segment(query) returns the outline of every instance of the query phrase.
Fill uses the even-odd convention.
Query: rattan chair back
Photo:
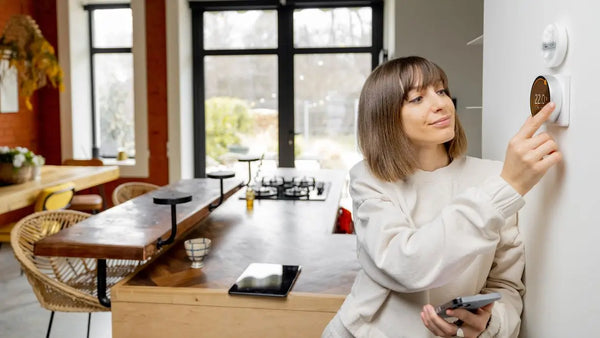
[[[128,182],[118,185],[113,192],[112,199],[114,206],[125,202],[131,199],[139,196],[159,188],[159,186],[154,184],[142,182]]]
[[[34,243],[63,229],[68,228],[86,219],[92,215],[83,212],[68,210],[58,210],[56,211],[41,211],[30,215],[17,222],[11,233],[11,243],[15,256],[20,263],[36,296],[42,307],[52,311],[73,312],[87,312],[110,311],[110,309],[100,304],[97,298],[96,275],[96,260],[87,258],[53,257],[36,256],[33,252]],[[123,278],[136,271],[142,262],[129,260],[107,260],[107,293],[111,292],[110,288]]]

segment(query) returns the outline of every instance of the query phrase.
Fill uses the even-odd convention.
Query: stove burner
[[[278,192],[277,188],[273,187],[266,186],[262,186],[255,190],[255,198],[266,198],[270,197],[277,196]]]
[[[309,193],[309,189],[306,187],[292,186],[294,187],[289,188],[284,191],[284,195],[288,197],[299,197],[297,198],[304,197],[308,197]]]
[[[283,186],[286,182],[284,178],[280,176],[275,176],[273,177],[263,177],[261,181],[261,185],[263,186],[272,187],[278,187]]]
[[[309,177],[303,176],[305,177],[294,177],[292,181],[293,185],[295,186],[307,188],[310,187],[314,187],[316,181],[314,177]]]

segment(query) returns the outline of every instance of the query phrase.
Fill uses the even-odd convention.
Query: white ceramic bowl
[[[194,239],[185,240],[184,244],[187,256],[193,262],[191,266],[193,268],[202,268],[204,265],[203,261],[210,249],[211,244],[211,240],[207,238],[194,238]]]

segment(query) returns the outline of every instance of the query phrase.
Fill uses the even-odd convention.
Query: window
[[[108,156],[102,158],[104,164],[119,165],[121,177],[148,177],[149,171],[147,82],[146,77],[146,52],[145,0],[87,0],[84,7],[79,0],[57,1],[58,54],[61,66],[65,75],[66,90],[60,94],[61,134],[61,152],[63,158],[92,158],[94,148],[98,155]],[[118,99],[127,109],[119,108],[118,112],[131,122],[127,128],[128,134],[115,132],[107,136],[111,124],[101,123],[101,117],[111,116],[100,107],[103,99],[102,91],[112,88],[108,81],[104,86],[96,84],[92,87],[93,75],[98,83],[98,78],[114,76],[121,88],[128,87],[124,96]],[[95,25],[105,27],[100,31],[96,28],[93,46],[91,39],[92,25],[91,12],[102,13],[114,10],[124,20],[116,26],[105,25],[107,19],[96,15]],[[130,158],[125,161],[117,161],[115,157],[120,146],[125,148]],[[106,69],[106,63],[115,64],[115,69]],[[118,67],[123,73],[114,72]],[[107,73],[100,71],[103,66]],[[96,70],[92,72],[92,62]],[[114,37],[119,32],[120,38]],[[101,133],[107,135],[102,139]]]
[[[119,152],[124,152],[129,157],[135,157],[134,95],[133,86],[133,65],[132,42],[133,31],[132,12],[129,4],[96,4],[83,7],[88,11],[89,22],[91,85],[92,157],[116,158]]]
[[[194,117],[195,177],[204,177],[206,172],[225,169],[234,170],[246,177],[247,165],[236,160],[244,154],[263,155],[265,165],[286,167],[347,169],[361,158],[356,147],[356,117],[360,90],[365,79],[377,64],[383,41],[383,1],[325,1],[297,0],[285,5],[275,0],[260,1],[211,1],[191,2],[194,64]]]

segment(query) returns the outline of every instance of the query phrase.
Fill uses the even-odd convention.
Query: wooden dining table
[[[77,191],[85,189],[115,180],[119,177],[119,170],[118,166],[62,166],[46,165],[41,168],[41,175],[40,179],[29,181],[24,183],[5,186],[0,187],[0,214],[26,207],[34,204],[37,197],[42,189],[68,182],[73,182]]]

